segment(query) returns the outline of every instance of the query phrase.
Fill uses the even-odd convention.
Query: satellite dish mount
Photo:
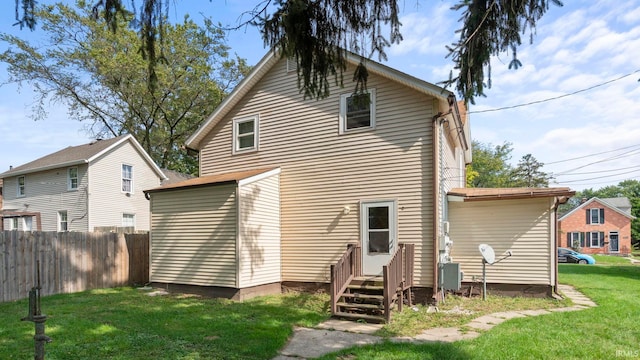
[[[483,258],[482,261],[482,270],[483,292],[483,300],[486,300],[486,264],[492,265],[497,263],[513,255],[510,250],[506,252],[506,255],[501,258],[496,260],[495,253],[493,249],[490,245],[486,244],[479,244],[479,250]]]

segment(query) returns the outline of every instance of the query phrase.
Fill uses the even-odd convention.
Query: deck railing
[[[395,253],[387,265],[383,266],[383,278],[384,288],[383,292],[384,298],[384,307],[386,322],[390,322],[390,314],[394,304],[397,303],[398,311],[402,312],[403,302],[405,295],[410,307],[412,301],[411,288],[413,285],[413,276],[415,244],[400,244]]]
[[[339,299],[343,295],[351,281],[356,277],[361,276],[361,247],[357,244],[348,244],[347,250],[338,261],[335,265],[331,265],[331,312],[335,315],[337,311],[337,304]]]

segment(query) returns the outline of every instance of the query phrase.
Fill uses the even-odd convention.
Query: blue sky
[[[640,50],[640,0],[620,1],[564,1],[564,7],[553,6],[538,24],[533,44],[528,44],[528,36],[518,52],[523,68],[508,71],[509,53],[495,58],[492,64],[492,88],[486,91],[487,98],[478,98],[470,108],[471,131],[472,139],[497,145],[507,141],[513,144],[512,163],[516,163],[524,155],[529,153],[546,164],[544,170],[558,175],[552,186],[568,186],[576,190],[604,187],[626,179],[640,179]],[[33,90],[27,86],[4,85],[0,87],[0,172],[68,146],[86,143],[91,140],[84,130],[85,124],[67,119],[66,109],[53,103],[47,119],[37,122],[30,119]],[[454,41],[459,15],[449,10],[452,1],[431,0],[405,1],[402,10],[402,32],[404,41],[390,49],[385,64],[418,78],[434,83],[447,79],[452,66],[444,46]],[[195,1],[177,0],[171,15],[180,18],[185,11],[196,19],[202,18],[201,13],[225,24],[233,25],[242,14],[257,4],[257,0]],[[266,53],[258,30],[250,27],[230,33],[228,43],[233,51],[253,65]],[[13,0],[4,4],[0,22],[0,31],[19,35],[37,41],[41,33],[13,28],[14,4]],[[0,63],[0,83],[7,80],[6,67]]]

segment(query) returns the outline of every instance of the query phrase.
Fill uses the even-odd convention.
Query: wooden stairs
[[[384,303],[384,286],[382,277],[355,277],[347,286],[346,290],[340,297],[337,302],[337,307],[334,317],[344,318],[352,320],[363,320],[367,322],[378,323],[382,323],[386,322],[386,317]]]

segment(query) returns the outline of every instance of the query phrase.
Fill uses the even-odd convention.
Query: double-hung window
[[[19,176],[17,179],[17,197],[24,197],[26,194],[26,190],[25,192],[26,186],[25,176]]]
[[[122,192],[128,193],[132,193],[133,191],[133,167],[132,165],[122,164]]]
[[[233,153],[240,153],[257,151],[259,146],[259,115],[233,119]]]
[[[135,214],[123,213],[122,220],[122,226],[124,227],[128,227],[135,228]]]
[[[68,220],[67,211],[58,211],[58,230],[59,232],[63,232],[68,231]]]
[[[68,189],[69,190],[77,190],[78,188],[78,169],[77,167],[73,167],[68,169],[67,179]]]
[[[590,208],[592,209],[587,209],[587,224],[604,224],[604,208]]]
[[[568,235],[567,247],[573,248],[584,247],[584,236],[582,233],[578,232],[569,232]]]
[[[354,130],[361,129],[368,129],[375,128],[375,104],[376,102],[375,89],[369,89],[367,92],[354,94],[342,94],[340,100],[340,134]]]
[[[604,245],[604,232],[588,232],[586,233],[588,246],[592,248],[603,247]]]

